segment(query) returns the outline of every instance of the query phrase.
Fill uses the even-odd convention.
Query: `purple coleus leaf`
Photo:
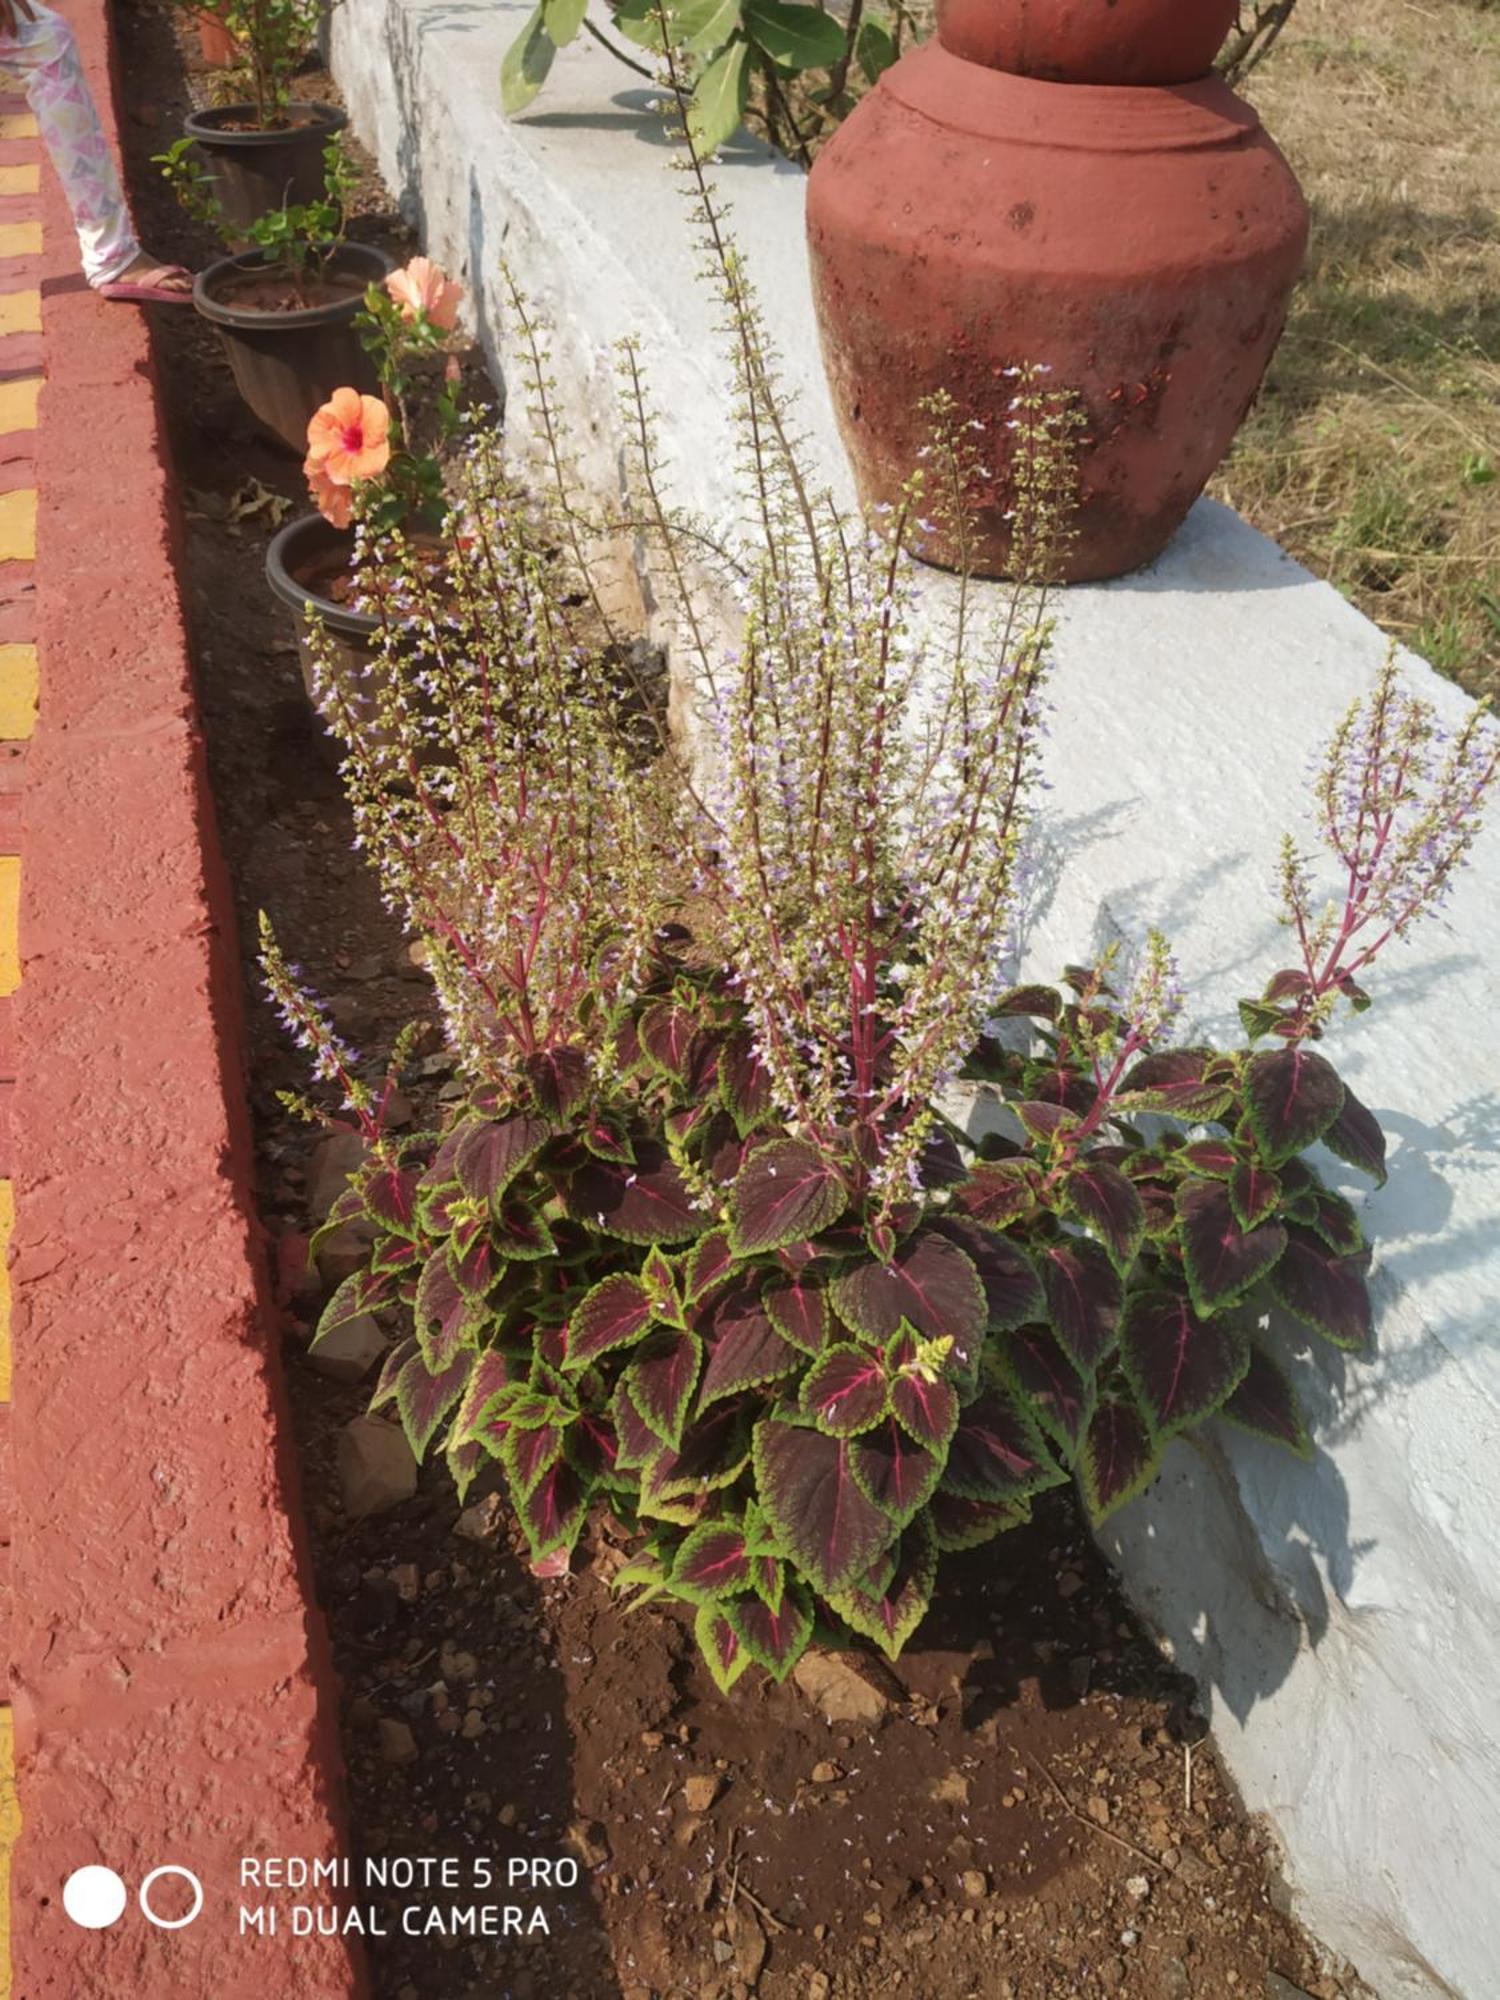
[[[699,1607],[695,1618],[694,1634],[701,1653],[720,1692],[727,1695],[751,1663],[751,1658],[717,1604],[705,1603]]]
[[[928,1510],[938,1549],[942,1552],[957,1552],[982,1545],[1028,1518],[1028,1502],[986,1503],[939,1491],[934,1495]]]
[[[384,1167],[376,1170],[359,1184],[366,1209],[371,1217],[382,1226],[408,1236],[415,1232],[418,1195],[418,1177],[416,1173],[393,1167]]]
[[[629,1135],[621,1124],[604,1112],[592,1112],[578,1128],[578,1134],[588,1152],[601,1159],[628,1166],[635,1165],[635,1156]]]
[[[1241,1229],[1252,1230],[1272,1216],[1280,1203],[1283,1191],[1281,1178],[1270,1169],[1256,1162],[1240,1161],[1230,1171],[1227,1183],[1230,1206]]]
[[[395,1380],[395,1399],[401,1422],[414,1457],[420,1462],[429,1444],[445,1418],[462,1396],[469,1375],[470,1363],[468,1354],[462,1354],[437,1373],[431,1373],[419,1352],[404,1364]]]
[[[571,1370],[581,1369],[605,1353],[638,1341],[654,1319],[653,1294],[637,1276],[618,1272],[595,1284],[576,1307],[569,1325],[566,1366]]]
[[[463,1225],[450,1239],[445,1254],[450,1274],[456,1286],[478,1305],[485,1302],[496,1279],[499,1268],[496,1254],[482,1223]]]
[[[778,1682],[784,1681],[806,1648],[813,1630],[813,1609],[807,1590],[794,1582],[785,1588],[779,1608],[773,1611],[760,1597],[743,1597],[724,1606],[724,1615],[748,1654]]]
[[[856,1631],[875,1642],[890,1660],[896,1658],[929,1609],[936,1576],[938,1547],[930,1518],[924,1513],[915,1517],[903,1532],[888,1573],[877,1590],[869,1578],[832,1599],[832,1608]]]
[[[1043,1248],[1040,1264],[1048,1317],[1065,1352],[1084,1375],[1090,1377],[1114,1344],[1122,1290],[1118,1273],[1107,1252],[1090,1238],[1070,1236]]]
[[[1044,1145],[1078,1124],[1078,1116],[1060,1103],[1036,1100],[1012,1103],[1008,1107],[1016,1116],[1029,1136]]]
[[[755,1428],[754,1455],[759,1499],[779,1543],[822,1594],[839,1591],[866,1571],[894,1537],[891,1521],[860,1488],[851,1469],[855,1443],[776,1418],[763,1419]]]
[[[640,1043],[648,1058],[663,1074],[681,1084],[687,1084],[693,1076],[696,1056],[703,1043],[698,1022],[688,1010],[668,1000],[655,1001],[646,1008],[639,1021]]]
[[[969,1350],[982,1337],[987,1321],[987,1300],[974,1264],[958,1245],[927,1229],[908,1239],[888,1262],[868,1261],[843,1270],[834,1282],[831,1295],[835,1309],[846,1323],[868,1339],[885,1344],[906,1322],[923,1338],[949,1337]]]
[[[683,1279],[685,1301],[689,1304],[696,1304],[733,1273],[735,1262],[727,1231],[723,1229],[713,1229],[699,1239],[688,1253]]]
[[[623,1483],[616,1478],[619,1453],[619,1441],[614,1423],[606,1413],[592,1410],[580,1412],[568,1428],[565,1439],[565,1449],[571,1463],[590,1484],[602,1480],[617,1484]]]
[[[469,1377],[454,1417],[450,1433],[450,1448],[453,1440],[467,1441],[471,1439],[484,1423],[491,1406],[511,1385],[511,1365],[504,1353],[492,1348],[471,1357]]]
[[[731,1596],[750,1587],[753,1573],[751,1556],[742,1527],[729,1522],[710,1522],[691,1531],[677,1549],[672,1572],[673,1581],[700,1596],[713,1599]]]
[[[1232,1142],[1226,1139],[1211,1139],[1186,1145],[1175,1157],[1195,1173],[1208,1178],[1228,1179],[1241,1162],[1241,1156]]]
[[[1369,1259],[1367,1253],[1339,1257],[1313,1232],[1296,1224],[1287,1224],[1287,1249],[1271,1277],[1271,1290],[1284,1307],[1339,1348],[1355,1352],[1367,1350],[1373,1336],[1372,1312],[1364,1275]]]
[[[1166,1112],[1187,1120],[1212,1120],[1228,1107],[1233,1095],[1224,1078],[1209,1072],[1215,1052],[1206,1048],[1161,1051],[1145,1055],[1128,1070],[1114,1101],[1116,1108]]]
[[[892,1339],[886,1355],[891,1412],[914,1441],[939,1452],[947,1446],[958,1420],[959,1400],[955,1388],[939,1371],[917,1365],[918,1343],[914,1335],[903,1329]]]
[[[343,1324],[393,1304],[394,1282],[390,1275],[360,1270],[342,1280],[323,1309],[318,1322],[313,1345]]]
[[[632,1398],[628,1381],[623,1378],[615,1387],[611,1403],[618,1441],[617,1465],[622,1469],[639,1469],[648,1465],[660,1455],[663,1449],[662,1443],[640,1413]]]
[[[1261,1147],[1272,1163],[1301,1152],[1324,1135],[1344,1106],[1345,1088],[1331,1064],[1317,1052],[1299,1045],[1252,1055],[1246,1065],[1244,1091],[1250,1124]]]
[[[1032,1214],[1038,1205],[1038,1194],[1044,1177],[1039,1167],[1028,1157],[974,1165],[968,1178],[955,1192],[954,1205],[976,1222],[989,1228],[999,1230]]]
[[[1116,1166],[1087,1157],[1068,1174],[1064,1187],[1066,1199],[1077,1219],[1104,1243],[1118,1269],[1124,1272],[1134,1260],[1145,1233],[1145,1211],[1137,1189]]]
[[[1058,1482],[1061,1476],[1029,1414],[1003,1390],[992,1386],[963,1411],[952,1439],[942,1481],[944,1491],[988,1503],[1013,1502]]]
[[[795,1139],[780,1139],[755,1148],[738,1172],[729,1195],[731,1239],[737,1255],[749,1257],[817,1234],[839,1220],[848,1199],[842,1176],[813,1147]]]
[[[733,1485],[745,1468],[750,1456],[750,1439],[745,1398],[737,1402],[720,1403],[687,1426],[678,1449],[663,1448],[651,1464],[646,1483],[653,1495],[666,1499],[682,1495],[695,1497]]]
[[[1275,1266],[1286,1246],[1286,1229],[1278,1222],[1266,1222],[1248,1230],[1241,1227],[1232,1207],[1227,1184],[1217,1181],[1188,1180],[1178,1188],[1176,1199],[1185,1272],[1194,1307],[1206,1318],[1244,1297]]]
[[[504,1437],[500,1452],[501,1460],[509,1476],[513,1497],[518,1507],[562,1454],[566,1427],[559,1421],[552,1421],[533,1428],[510,1427]]]
[[[416,1334],[429,1367],[436,1371],[446,1366],[465,1345],[471,1345],[486,1317],[455,1281],[446,1256],[441,1251],[428,1259],[418,1284],[414,1318]]]
[[[903,1526],[931,1499],[943,1474],[944,1455],[917,1442],[893,1419],[889,1419],[853,1440],[849,1463],[860,1492],[896,1527]]]
[[[1041,1327],[1027,1327],[1012,1333],[1005,1342],[1004,1361],[1010,1376],[1035,1411],[1044,1428],[1072,1458],[1077,1453],[1095,1403],[1094,1379],[1081,1374],[1052,1334]]]
[[[583,1479],[566,1458],[559,1458],[543,1475],[517,1510],[534,1559],[538,1560],[558,1550],[571,1549],[577,1540],[587,1515],[588,1489]]]
[[[679,1445],[702,1363],[703,1345],[698,1336],[688,1331],[662,1329],[648,1338],[631,1361],[625,1375],[635,1407],[663,1443],[674,1448]]]
[[[1329,1190],[1320,1188],[1313,1191],[1310,1197],[1307,1224],[1338,1256],[1352,1256],[1364,1249],[1365,1241],[1357,1215],[1349,1201]]]
[[[1130,1384],[1157,1437],[1165,1437],[1218,1408],[1242,1378],[1249,1360],[1249,1344],[1243,1327],[1234,1319],[1201,1317],[1187,1296],[1157,1286],[1130,1295],[1120,1321],[1120,1357]]]
[[[852,1344],[841,1343],[830,1346],[809,1370],[801,1385],[800,1408],[823,1430],[837,1437],[850,1437],[873,1426],[885,1414],[887,1389],[883,1356]]]
[[[778,1331],[804,1354],[816,1357],[824,1351],[830,1337],[831,1314],[826,1285],[804,1273],[798,1276],[768,1281],[763,1289],[762,1300],[768,1314]]]
[[[740,1281],[716,1302],[707,1329],[708,1359],[699,1391],[699,1410],[744,1389],[777,1381],[796,1372],[804,1359],[774,1326],[752,1281]]]
[[[1144,1489],[1157,1472],[1160,1449],[1134,1402],[1112,1393],[1101,1399],[1089,1422],[1079,1461],[1079,1480],[1087,1512],[1096,1524]]]
[[[1385,1137],[1375,1116],[1346,1086],[1340,1112],[1321,1135],[1323,1144],[1339,1157],[1383,1185],[1387,1177]]]
[[[1243,1430],[1278,1443],[1302,1457],[1311,1456],[1311,1447],[1302,1413],[1286,1374],[1262,1348],[1252,1345],[1249,1364],[1241,1381],[1217,1414]]]
[[[419,1345],[412,1336],[397,1343],[387,1354],[383,1362],[367,1407],[371,1413],[394,1400],[401,1372],[409,1360],[419,1355]]]
[[[538,1108],[547,1118],[565,1120],[587,1096],[590,1084],[590,1069],[587,1054],[579,1048],[562,1045],[533,1053],[524,1058],[523,1068]]]
[[[721,1050],[719,1075],[722,1102],[732,1117],[742,1137],[747,1136],[765,1122],[773,1108],[770,1076],[764,1061],[755,1051],[750,1036],[741,1034],[730,1037]]]
[[[543,1119],[522,1115],[499,1121],[486,1121],[470,1125],[464,1132],[455,1154],[454,1171],[463,1191],[475,1200],[494,1203],[546,1142],[550,1128]]]
[[[945,1217],[935,1225],[938,1235],[959,1247],[975,1268],[985,1300],[985,1328],[992,1332],[1005,1331],[1041,1316],[1045,1309],[1041,1280],[1034,1264],[1010,1237],[959,1217]],[[978,1342],[967,1325],[963,1335],[954,1337],[962,1366],[976,1362]]]
[[[660,1143],[642,1139],[635,1141],[635,1167],[593,1159],[570,1174],[563,1195],[570,1214],[579,1221],[612,1236],[638,1244],[677,1242],[698,1236],[705,1220],[694,1206],[691,1193]]]

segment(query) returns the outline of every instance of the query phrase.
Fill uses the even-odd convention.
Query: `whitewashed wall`
[[[1377,1008],[1342,1031],[1334,1055],[1391,1136],[1390,1183],[1373,1199],[1333,1162],[1377,1242],[1378,1358],[1353,1364],[1322,1349],[1298,1372],[1315,1387],[1316,1461],[1308,1466],[1240,1437],[1173,1449],[1156,1489],[1115,1518],[1107,1538],[1139,1603],[1210,1696],[1217,1738],[1249,1804],[1273,1819],[1303,1920],[1386,1996],[1500,1997],[1500,1078],[1500,829],[1493,830],[1444,916],[1380,971]],[[1029,970],[1046,977],[1113,934],[1137,939],[1153,921],[1174,936],[1205,1032],[1233,1032],[1233,1002],[1282,961],[1270,886],[1280,829],[1302,825],[1308,755],[1381,661],[1385,641],[1361,616],[1224,508],[1201,502],[1166,557],[1145,575],[1069,593],[1062,613],[1045,860],[1028,940]],[[590,42],[563,53],[535,107],[512,125],[499,112],[499,61],[526,10],[524,0],[342,0],[333,16],[332,57],[355,121],[436,256],[473,289],[478,327],[498,373],[508,366],[499,264],[503,255],[552,324],[561,401],[576,423],[584,478],[604,492],[619,480],[612,345],[625,332],[643,337],[679,498],[722,521],[735,511],[725,375],[679,187],[644,87]],[[801,173],[747,140],[731,148],[719,173],[825,476],[845,478],[819,366],[804,256]],[[1409,673],[1451,721],[1465,713],[1464,697],[1413,659]]]

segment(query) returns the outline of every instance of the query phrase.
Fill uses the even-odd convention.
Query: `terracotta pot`
[[[938,36],[956,56],[993,68],[1059,83],[1172,85],[1205,76],[1236,17],[1238,0],[1002,0],[937,0]]]
[[[1293,176],[1251,109],[1214,78],[1170,89],[1048,83],[967,62],[934,40],[905,56],[856,109],[818,159],[808,186],[808,225],[815,298],[837,418],[866,502],[893,502],[916,465],[930,426],[918,403],[940,388],[985,426],[990,488],[975,498],[978,573],[1004,575],[1009,554],[1007,439],[1013,367],[1039,363],[1084,405],[1078,509],[1068,579],[1108,578],[1145,564],[1160,552],[1228,448],[1277,342],[1306,244],[1307,212]],[[953,553],[939,535],[924,552],[944,563]]]

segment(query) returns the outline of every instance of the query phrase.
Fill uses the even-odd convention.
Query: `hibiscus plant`
[[[591,510],[563,445],[544,338],[517,298],[538,456],[512,468],[495,433],[476,428],[459,459],[440,576],[396,532],[370,532],[362,559],[386,606],[375,672],[351,677],[326,653],[317,694],[338,738],[360,846],[424,949],[462,1093],[431,1131],[393,1133],[383,1111],[406,1051],[374,1082],[265,930],[267,983],[320,1082],[303,1109],[359,1128],[369,1152],[326,1222],[370,1225],[371,1257],[329,1300],[317,1336],[374,1313],[397,1334],[374,1392],[421,1458],[440,1452],[461,1494],[485,1471],[503,1480],[536,1563],[564,1567],[597,1509],[636,1537],[621,1588],[685,1603],[711,1674],[726,1689],[753,1663],[784,1677],[818,1629],[898,1651],[924,1617],[941,1552],[981,1544],[1026,1518],[1035,1494],[1073,1478],[1096,1521],[1148,1484],[1172,1439],[1216,1419],[1303,1453],[1309,1443],[1287,1359],[1297,1330],[1356,1355],[1372,1336],[1359,1210],[1325,1180],[1317,1145],[1379,1183],[1386,1169],[1381,1129],[1320,1048],[1339,1008],[1364,1008],[1366,967],[1440,902],[1468,850],[1500,753],[1482,710],[1449,742],[1388,666],[1336,733],[1316,791],[1321,832],[1341,886],[1323,911],[1312,860],[1287,845],[1280,880],[1294,961],[1242,1005],[1242,1043],[1176,1039],[1183,994],[1163,939],[1068,970],[1058,986],[1016,981],[1014,955],[1049,663],[1045,589],[1073,497],[1067,400],[1024,371],[1012,407],[1020,582],[993,622],[960,577],[943,641],[916,614],[913,546],[936,515],[961,514],[990,440],[936,405],[931,456],[878,535],[809,483],[754,296],[694,149],[691,184],[726,317],[748,479],[745,528],[727,538],[670,507],[638,350],[619,354],[632,463],[623,511]],[[608,554],[625,531],[649,557],[694,695],[698,756],[684,761],[605,588]],[[742,613],[733,647],[714,638],[723,585]]]

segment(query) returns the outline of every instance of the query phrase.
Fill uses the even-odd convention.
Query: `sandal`
[[[162,281],[174,278],[191,279],[192,275],[185,267],[173,264],[154,267],[140,279],[123,279],[107,282],[95,287],[99,297],[111,301],[137,303],[155,303],[192,306],[193,290],[170,286]]]

